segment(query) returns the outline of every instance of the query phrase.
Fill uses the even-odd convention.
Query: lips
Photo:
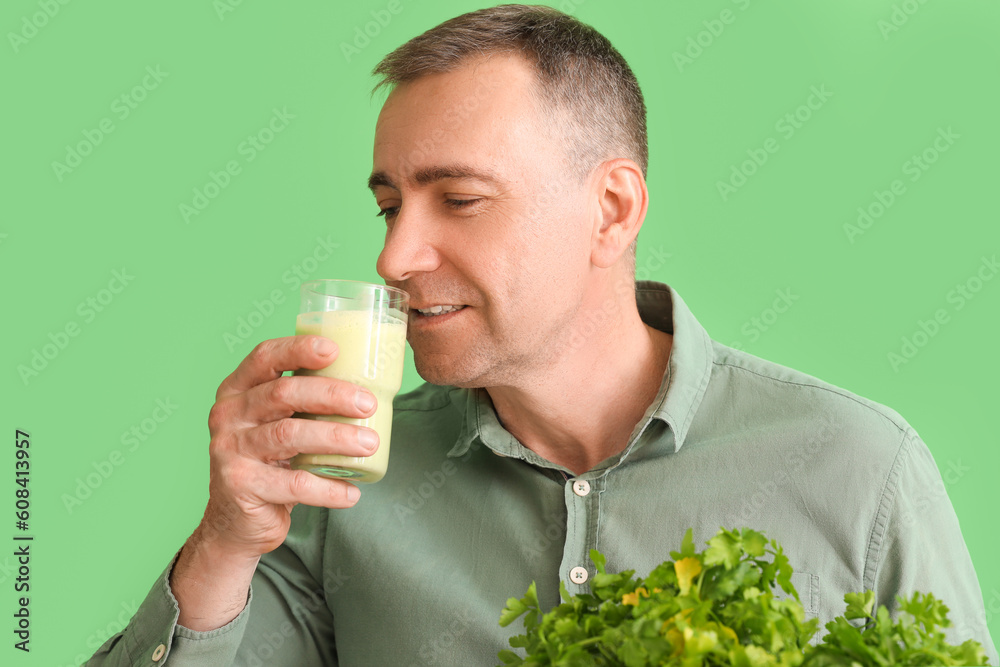
[[[433,317],[455,312],[459,311],[465,308],[465,305],[435,305],[430,307],[421,309],[419,308],[412,309],[424,317]]]
[[[428,308],[414,308],[410,310],[418,317],[424,319],[430,319],[444,317],[465,310],[466,306],[444,305],[440,306],[432,306]]]

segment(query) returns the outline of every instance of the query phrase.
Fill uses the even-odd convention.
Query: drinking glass
[[[369,483],[378,482],[385,474],[389,456],[393,398],[401,387],[410,296],[406,292],[388,286],[348,280],[314,280],[302,284],[300,308],[295,333],[326,336],[338,345],[339,353],[332,364],[320,370],[298,369],[293,375],[315,375],[335,378],[359,385],[371,391],[377,399],[377,410],[371,418],[356,419],[333,415],[319,415],[296,413],[295,417],[362,425],[373,429],[379,434],[380,444],[374,455],[366,457],[300,453],[289,462],[293,469],[304,469],[320,476]]]

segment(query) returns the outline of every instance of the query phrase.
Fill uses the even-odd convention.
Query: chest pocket
[[[804,609],[806,620],[818,617],[820,602],[820,579],[818,575],[802,572],[794,572],[791,576],[791,584],[799,595],[799,599]],[[809,644],[817,644],[826,633],[824,627],[819,627]],[[775,598],[782,599],[790,597],[779,588],[775,592]]]

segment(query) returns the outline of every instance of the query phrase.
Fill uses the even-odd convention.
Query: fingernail
[[[375,431],[367,429],[359,430],[358,435],[360,445],[368,450],[374,450],[379,442],[378,434]]]
[[[357,487],[353,485],[349,485],[346,491],[346,495],[348,500],[352,502],[356,502],[360,496],[360,491]]]
[[[333,353],[335,346],[331,340],[324,338],[316,338],[313,343],[314,351],[321,356],[327,356]]]
[[[361,390],[356,393],[355,403],[358,408],[364,412],[370,412],[375,406],[375,397],[366,391]]]

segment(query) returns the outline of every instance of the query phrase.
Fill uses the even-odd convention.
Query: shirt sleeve
[[[179,553],[174,556],[124,630],[109,639],[86,664],[96,666],[168,665],[172,667],[215,665],[244,665],[250,667],[268,665],[337,666],[333,619],[325,598],[325,583],[335,590],[342,575],[323,574],[323,546],[326,530],[325,513],[318,508],[299,505],[293,510],[289,535],[281,546],[261,557],[252,579],[245,608],[229,624],[215,630],[198,632],[177,624],[179,605],[169,586],[169,577]]]
[[[992,665],[998,664],[998,655],[989,632],[981,589],[944,481],[929,449],[912,428],[908,428],[882,495],[882,502],[873,528],[865,575],[865,586],[875,591],[877,604],[886,606],[895,617],[896,597],[909,598],[914,592],[931,593],[948,607],[952,626],[945,630],[949,643],[958,644],[973,638],[982,644]],[[948,482],[957,485],[969,469],[949,461]]]
[[[85,665],[92,666],[170,665],[175,666],[215,664],[228,665],[232,663],[243,638],[249,615],[250,602],[253,598],[252,583],[246,606],[237,617],[223,627],[205,632],[196,632],[177,624],[179,605],[169,586],[169,577],[177,558],[178,551],[158,578],[135,614],[123,630],[106,641]]]

